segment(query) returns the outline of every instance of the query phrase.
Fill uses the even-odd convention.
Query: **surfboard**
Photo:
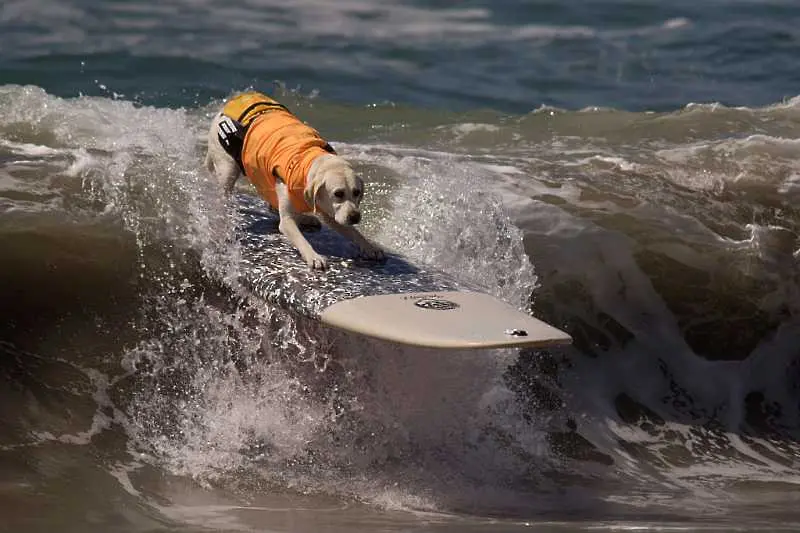
[[[571,343],[571,337],[566,333],[474,287],[468,285],[437,269],[413,263],[399,254],[388,253],[385,261],[379,262],[358,258],[356,247],[348,240],[326,227],[304,231],[309,243],[329,261],[325,271],[311,271],[291,244],[278,230],[278,217],[258,198],[240,193],[236,198],[239,215],[238,237],[241,243],[242,283],[250,293],[256,297],[337,329],[391,342],[428,348],[465,349],[521,347],[547,347]]]

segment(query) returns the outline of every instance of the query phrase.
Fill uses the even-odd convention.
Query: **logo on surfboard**
[[[414,303],[416,306],[424,309],[437,310],[452,310],[460,307],[459,304],[449,300],[435,297],[424,297],[417,299]]]

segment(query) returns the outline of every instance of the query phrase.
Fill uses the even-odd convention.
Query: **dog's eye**
[[[334,191],[334,196],[338,199],[343,199],[345,194],[344,190],[340,189]]]
[[[357,198],[358,197],[361,195],[361,191],[359,189],[355,189],[354,191],[353,189],[353,196]]]

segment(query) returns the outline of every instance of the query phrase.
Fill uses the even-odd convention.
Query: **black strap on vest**
[[[241,123],[249,113],[255,109],[259,107],[265,107],[262,111],[255,115],[250,119],[250,124],[254,118],[263,112],[278,109],[282,109],[289,112],[288,108],[281,104],[276,102],[271,102],[261,101],[252,104],[245,109],[236,120]],[[249,123],[245,126],[249,128]]]
[[[220,144],[225,150],[236,162],[243,174],[244,169],[241,157],[247,128],[240,122],[225,115],[223,115],[218,123],[218,137]]]

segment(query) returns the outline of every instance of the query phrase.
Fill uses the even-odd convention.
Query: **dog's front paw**
[[[384,251],[380,248],[376,246],[369,243],[364,243],[359,246],[359,256],[364,258],[373,260],[380,261],[385,259],[385,255]]]
[[[316,253],[312,253],[307,257],[305,258],[306,262],[310,269],[315,270],[324,270],[327,268],[327,264],[326,259],[322,256]]]

